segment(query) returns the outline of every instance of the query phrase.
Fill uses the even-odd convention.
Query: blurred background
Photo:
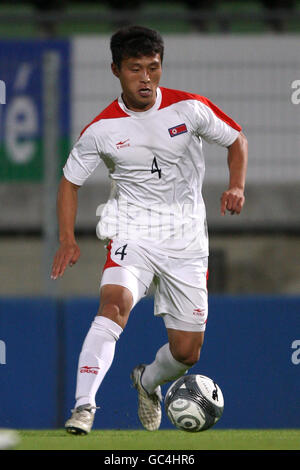
[[[76,230],[81,256],[77,265],[67,271],[63,279],[55,283],[49,279],[52,259],[57,247],[56,192],[63,165],[82,128],[120,94],[119,83],[110,72],[109,38],[120,25],[139,24],[159,30],[165,39],[165,54],[162,86],[194,92],[208,97],[241,125],[249,141],[249,162],[244,211],[239,217],[220,217],[220,197],[228,182],[226,151],[215,146],[206,145],[206,178],[204,188],[210,238],[210,276],[208,284],[211,304],[207,340],[199,372],[218,377],[229,394],[229,408],[218,426],[233,427],[297,427],[299,423],[299,403],[287,403],[285,413],[279,410],[288,389],[290,394],[299,389],[299,371],[300,245],[300,134],[299,130],[300,104],[300,0],[212,1],[191,0],[170,2],[138,0],[126,1],[34,0],[28,1],[2,1],[0,7],[0,205],[0,339],[4,345],[0,359],[0,375],[5,404],[0,413],[0,426],[31,427],[60,427],[73,403],[77,357],[90,322],[97,310],[100,278],[106,254],[103,244],[96,236],[97,206],[107,200],[110,187],[105,166],[101,164],[79,193],[79,207]],[[152,295],[135,308],[136,313],[120,343],[121,352],[103,388],[104,416],[95,426],[118,427],[139,427],[134,412],[121,408],[116,395],[113,416],[104,412],[111,406],[111,391],[121,379],[128,382],[129,365],[135,366],[136,355],[144,355],[151,360],[156,349],[164,339],[163,325],[152,319]],[[158,331],[155,339],[144,339],[145,317],[148,326]],[[39,413],[41,389],[49,405],[47,413]],[[21,368],[23,380],[15,390],[15,372]],[[266,403],[266,390],[277,390],[274,399]],[[141,342],[132,340],[138,330]],[[127,399],[135,406],[134,394]],[[257,398],[257,383],[261,386]]]

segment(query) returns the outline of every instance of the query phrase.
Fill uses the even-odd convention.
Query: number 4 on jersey
[[[127,255],[126,250],[125,252],[127,245],[126,243],[125,245],[120,247],[115,251],[115,255],[119,255],[121,256],[121,260],[123,260],[125,255]]]
[[[159,172],[158,173],[159,180],[161,177],[161,170],[158,166],[158,164],[155,156],[152,163],[151,173]]]

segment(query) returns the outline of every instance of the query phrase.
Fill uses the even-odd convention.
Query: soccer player
[[[59,248],[54,258],[51,277],[55,280],[63,275],[68,265],[74,265],[81,254],[74,235],[78,190],[92,173],[102,159],[107,166],[112,183],[112,194],[102,211],[97,228],[98,237],[107,240],[107,258],[103,271],[100,287],[100,307],[83,343],[78,365],[75,408],[65,426],[67,431],[76,434],[88,434],[91,429],[96,408],[95,395],[113,361],[116,343],[126,324],[131,310],[146,293],[153,280],[155,288],[154,314],[163,318],[168,335],[168,343],[161,346],[151,364],[138,364],[132,372],[131,378],[138,394],[138,412],[141,423],[148,430],[158,430],[161,420],[161,385],[178,378],[187,372],[198,360],[203,342],[208,312],[207,305],[208,238],[204,203],[201,192],[204,172],[203,140],[228,148],[229,186],[221,196],[221,213],[240,214],[244,203],[244,192],[247,161],[247,140],[241,131],[241,127],[208,99],[196,94],[160,87],[164,49],[163,40],[158,32],[137,25],[118,30],[111,38],[112,72],[120,81],[122,94],[97,116],[82,132],[71,152],[64,168],[58,192]]]

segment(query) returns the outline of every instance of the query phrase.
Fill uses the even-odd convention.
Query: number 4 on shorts
[[[124,245],[120,247],[115,251],[115,255],[121,255],[121,260],[123,260],[125,255],[127,255],[126,250],[125,252],[127,245],[126,243],[125,245]]]

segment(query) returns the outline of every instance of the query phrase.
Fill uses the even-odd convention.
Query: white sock
[[[142,375],[142,384],[148,393],[153,393],[157,386],[168,382],[176,379],[182,376],[191,367],[175,360],[170,351],[169,342],[159,349],[156,355],[154,362],[146,366],[144,371]]]
[[[114,356],[116,342],[123,330],[117,323],[103,316],[96,316],[88,332],[84,342],[82,348],[79,358],[77,377],[76,398],[76,403],[75,407],[89,403],[96,407],[95,398],[97,391],[112,363]]]

